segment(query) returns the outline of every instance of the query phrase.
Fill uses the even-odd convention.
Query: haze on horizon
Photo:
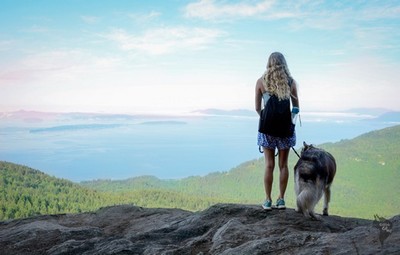
[[[280,51],[286,56],[291,73],[299,85],[302,111],[337,111],[354,108],[382,108],[400,111],[399,89],[400,71],[400,1],[299,1],[245,0],[232,1],[212,0],[158,1],[79,1],[75,0],[57,1],[24,1],[2,0],[0,11],[0,111],[30,110],[59,112],[76,111],[118,113],[153,112],[179,113],[208,108],[229,109],[254,109],[254,84],[264,71],[268,55],[274,51]]]

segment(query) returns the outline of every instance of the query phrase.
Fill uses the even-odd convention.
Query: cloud
[[[127,16],[136,22],[141,23],[150,22],[148,21],[154,20],[161,16],[161,13],[156,11],[151,11],[150,13],[144,14],[130,14]]]
[[[112,58],[100,57],[91,55],[86,52],[78,50],[51,50],[53,51],[41,52],[27,55],[20,59],[15,60],[11,62],[0,71],[0,86],[5,85],[13,85],[9,82],[14,82],[26,84],[36,81],[55,81],[56,83],[68,81],[75,81],[87,76],[88,74],[101,73],[107,70],[112,70],[119,66],[119,60],[116,58]]]
[[[362,27],[362,26],[354,28],[354,38],[358,43],[357,45],[358,49],[371,50],[387,50],[400,49],[397,36],[395,36],[398,30],[398,27],[392,27],[389,25],[387,26],[378,26]]]
[[[123,29],[116,29],[104,37],[110,40],[117,43],[121,49],[128,51],[137,51],[149,54],[156,55],[166,54],[182,50],[199,50],[207,48],[211,44],[216,41],[216,39],[224,35],[222,31],[214,29],[202,28],[197,27],[193,28],[180,26],[182,27],[171,27],[159,28],[145,31],[142,35],[131,34]]]
[[[49,29],[46,27],[41,26],[37,25],[32,25],[32,26],[22,31],[25,31],[23,32],[34,33],[45,33],[49,32]]]
[[[0,85],[10,85],[9,81],[10,82],[29,82],[38,78],[40,79],[48,76],[49,73],[55,73],[59,72],[64,69],[67,69],[70,64],[67,64],[74,58],[75,52],[68,52],[52,51],[44,53],[43,52],[31,54],[26,55],[20,59],[16,59],[3,68],[0,72]]]
[[[400,3],[386,3],[382,1],[378,3],[374,1],[362,1],[361,3],[353,2],[346,3],[323,1],[316,1],[312,4],[305,2],[300,2],[291,8],[290,4],[283,4],[279,9],[289,10],[290,9],[297,9],[298,16],[296,18],[298,26],[302,26],[324,30],[341,29],[346,28],[351,29],[360,24],[364,27],[375,27],[381,25],[378,21],[399,19],[400,15]],[[276,5],[274,9],[278,9]]]
[[[14,41],[10,40],[5,40],[1,41],[0,39],[0,52],[3,51],[7,51],[11,49],[13,47]]]
[[[90,24],[95,24],[99,21],[99,17],[86,15],[82,15],[81,18],[85,23]]]
[[[360,17],[367,20],[386,19],[399,19],[400,15],[400,4],[398,3],[393,4],[395,5],[385,4],[387,5],[381,4],[378,6],[375,5],[371,7],[368,7],[360,11]]]
[[[273,0],[267,0],[250,3],[242,2],[236,3],[232,3],[224,2],[218,3],[213,0],[200,0],[200,1],[193,3],[188,4],[185,8],[185,17],[192,18],[190,17],[200,18],[208,20],[210,19],[239,18],[251,17],[257,15],[264,13],[269,9],[270,9],[274,2]]]
[[[295,77],[300,84],[299,88],[301,104],[305,109],[343,110],[351,108],[361,108],[365,107],[370,108],[387,108],[395,110],[400,110],[400,105],[397,96],[398,87],[395,82],[400,79],[400,75],[398,71],[400,67],[398,63],[389,61],[382,57],[375,57],[366,55],[351,58],[344,62],[326,70],[321,72],[315,72],[301,73]]]

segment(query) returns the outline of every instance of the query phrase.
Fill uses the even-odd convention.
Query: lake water
[[[119,119],[76,119],[65,121],[42,121],[38,123],[4,121],[0,122],[0,160],[21,164],[34,168],[56,177],[77,181],[100,179],[123,179],[143,175],[153,175],[163,179],[181,178],[194,175],[203,175],[217,171],[227,171],[243,162],[261,157],[256,143],[258,119],[256,116],[186,116],[178,117]],[[390,126],[395,124],[362,120],[349,116],[326,116],[322,118],[305,114],[301,127],[297,125],[297,147],[301,147],[302,141],[317,144],[353,138],[366,132]]]

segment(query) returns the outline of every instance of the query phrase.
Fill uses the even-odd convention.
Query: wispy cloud
[[[218,19],[233,18],[240,18],[249,17],[263,13],[270,9],[274,2],[274,0],[267,0],[249,3],[244,1],[237,3],[219,2],[212,0],[200,0],[200,1],[188,4],[184,10],[184,15],[187,17],[192,18],[190,17],[200,18],[208,20]]]
[[[400,15],[400,3],[396,2],[398,3],[387,4],[383,3],[379,6],[368,7],[360,11],[360,17],[361,17],[368,20],[383,19],[399,19]]]
[[[88,73],[101,72],[113,69],[120,64],[118,58],[110,58],[94,56],[79,50],[54,50],[52,51],[35,53],[33,54],[27,55],[3,68],[0,72],[0,85],[7,84],[11,80],[18,82],[31,82],[37,80],[49,80],[47,79],[62,81],[74,80],[80,77],[86,77]]]
[[[393,2],[381,1],[378,6],[375,1],[367,1],[359,3],[354,2],[352,5],[345,5],[342,3],[332,3],[325,1],[317,2],[312,5],[305,3],[297,5],[298,13],[301,13],[298,18],[305,22],[299,22],[299,26],[303,25],[312,28],[330,30],[335,29],[350,28],[354,27],[361,23],[364,28],[365,26],[364,22],[372,22],[382,20],[395,19],[400,20],[400,3]],[[371,23],[367,27],[375,27],[377,24]],[[287,5],[284,9],[289,9]]]
[[[327,7],[325,1],[280,1],[270,0],[248,1],[243,0],[235,3],[219,0],[199,0],[185,6],[183,15],[187,18],[196,18],[205,20],[222,22],[227,21],[231,22],[237,20],[243,19],[250,20],[279,20],[284,19],[289,21],[289,28],[297,30],[305,28],[310,28],[324,30],[330,30],[337,29],[343,26],[343,22],[347,22],[346,15],[348,10],[341,10],[340,8],[332,9]]]
[[[49,32],[49,29],[46,27],[38,25],[33,25],[28,28],[23,30],[24,32],[35,33],[45,33]]]
[[[32,81],[38,78],[48,77],[52,73],[58,74],[64,70],[74,65],[73,60],[77,54],[75,52],[67,51],[69,52],[51,51],[51,52],[31,54],[24,57],[10,64],[0,72],[0,85],[8,83],[6,82],[11,80],[15,81]]]
[[[161,16],[161,13],[156,11],[152,11],[148,13],[140,13],[128,14],[128,17],[135,21],[135,22],[139,23],[143,23],[148,22],[152,20],[154,20]]]
[[[81,18],[85,23],[90,24],[95,24],[99,22],[100,18],[95,16],[83,15],[82,14]]]
[[[380,26],[360,27],[362,26],[354,28],[354,37],[356,41],[357,39],[359,49],[373,50],[392,49],[400,49],[400,45],[396,39],[393,35],[398,34],[398,28],[393,27],[389,26]]]
[[[199,50],[207,48],[211,44],[215,42],[217,38],[219,38],[224,35],[224,32],[214,29],[202,28],[196,27],[194,28],[181,26],[179,27],[172,27],[158,28],[146,31],[141,35],[130,33],[123,29],[116,29],[105,36],[108,39],[117,43],[121,49],[129,51],[137,51],[155,55],[166,54],[182,50]]]
[[[13,45],[14,41],[10,40],[5,40],[1,41],[0,39],[0,52],[3,51],[7,51],[11,49]]]

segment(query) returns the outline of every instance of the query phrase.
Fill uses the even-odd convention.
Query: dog
[[[324,202],[323,215],[328,217],[328,206],[331,194],[330,187],[336,173],[336,162],[334,157],[328,152],[322,149],[314,147],[313,145],[308,145],[303,141],[303,148],[299,159],[294,168],[295,191],[297,198],[297,207],[296,211],[301,212],[306,217],[318,220],[322,219],[314,213],[314,209],[324,193]]]

